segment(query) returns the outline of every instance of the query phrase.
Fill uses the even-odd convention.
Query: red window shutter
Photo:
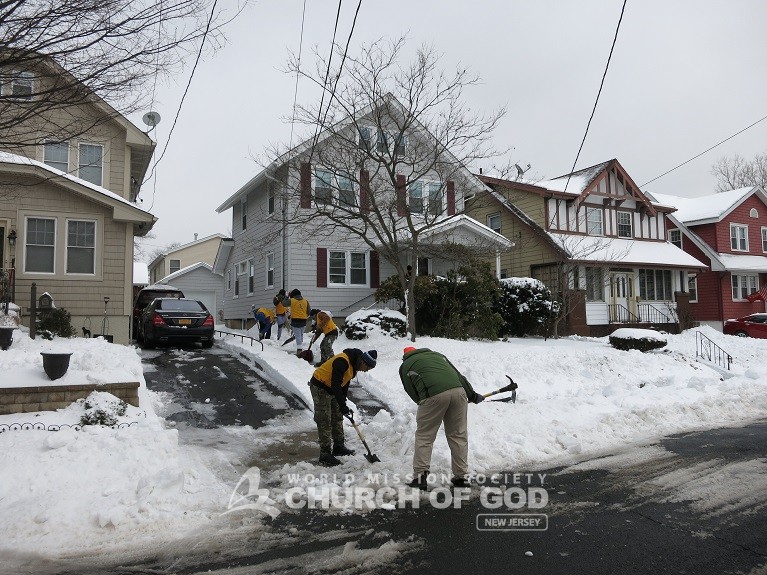
[[[327,287],[327,263],[328,257],[326,248],[317,248],[317,281],[316,283],[317,287]]]
[[[456,211],[456,206],[455,185],[454,181],[450,180],[446,182],[447,200],[447,212],[449,216],[455,215]]]
[[[301,163],[300,168],[300,208],[311,208],[311,167],[309,163]]]
[[[379,255],[377,251],[370,251],[370,288],[378,288],[380,284],[380,272]]]
[[[360,204],[361,210],[366,211],[370,209],[370,198],[369,175],[369,170],[360,170]]]
[[[405,215],[406,207],[406,179],[404,175],[398,174],[396,176],[396,199],[397,215],[401,217]]]

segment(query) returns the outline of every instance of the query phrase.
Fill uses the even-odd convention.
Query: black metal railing
[[[25,422],[21,423],[16,423],[0,424],[0,433],[11,431],[35,430],[40,431],[59,431],[65,429],[71,429],[75,431],[82,431],[83,425],[79,424],[47,424],[40,422]],[[133,426],[138,424],[138,421],[124,422],[102,427],[109,427],[113,429],[121,429]]]
[[[263,352],[264,346],[262,342],[255,338],[254,337],[239,333],[226,331],[219,329],[214,329],[215,333],[221,334],[223,336],[227,336],[240,337],[243,344],[246,338],[250,340],[250,344],[252,347],[254,342],[260,344]]]
[[[638,304],[638,313],[642,322],[657,324],[663,324],[674,323],[670,317],[652,304],[646,303]]]
[[[641,319],[627,308],[621,304],[608,304],[609,312],[609,323],[640,323]]]
[[[729,370],[733,359],[731,355],[725,351],[709,338],[697,330],[696,335],[696,358],[699,357],[716,364],[721,367]]]
[[[15,268],[0,268],[0,304],[2,304],[3,310],[6,310],[8,302],[14,302],[15,298]]]

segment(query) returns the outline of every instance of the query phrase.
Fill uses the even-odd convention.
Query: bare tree
[[[440,232],[445,220],[462,213],[463,205],[456,205],[456,190],[469,194],[482,188],[465,167],[478,160],[497,156],[490,143],[491,134],[506,111],[502,108],[488,114],[476,113],[463,102],[464,90],[478,83],[478,78],[461,68],[450,74],[439,69],[440,56],[428,47],[419,48],[412,63],[401,65],[404,37],[391,42],[380,40],[362,48],[359,55],[345,55],[342,46],[336,46],[336,68],[330,67],[326,58],[315,53],[316,69],[306,71],[295,58],[290,60],[286,71],[307,79],[323,88],[323,98],[314,105],[296,107],[295,121],[313,135],[306,148],[295,150],[272,165],[283,165],[287,161],[301,178],[281,178],[283,205],[292,211],[285,216],[293,229],[310,230],[316,236],[336,234],[367,246],[395,268],[407,302],[408,320],[412,337],[416,337],[413,289],[415,274],[408,274],[407,263],[423,255],[438,256],[439,245],[449,243]],[[307,182],[315,181],[313,196],[306,197]],[[279,157],[279,150],[273,150],[272,158]]]
[[[53,2],[49,0],[0,0],[0,149],[9,150],[40,144],[39,139],[58,133],[70,138],[83,134],[121,114],[125,115],[145,108],[151,99],[157,78],[179,71],[187,54],[198,51],[202,42],[210,50],[216,50],[223,42],[222,26],[235,17],[216,7],[215,0],[70,0]],[[83,106],[92,107],[94,103],[101,106],[102,114],[81,114],[77,109]],[[49,125],[45,131],[37,129],[41,122],[50,122],[52,117],[56,118],[57,125]]]
[[[755,155],[753,160],[749,161],[737,154],[732,157],[722,157],[712,166],[711,173],[717,178],[716,193],[758,185],[767,190],[767,153]]]

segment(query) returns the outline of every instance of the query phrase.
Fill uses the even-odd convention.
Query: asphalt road
[[[256,574],[267,573],[309,574],[342,573],[349,574],[498,573],[563,574],[667,573],[684,574],[767,574],[767,421],[735,429],[719,429],[670,437],[650,446],[636,446],[563,468],[542,470],[500,469],[498,475],[473,488],[471,497],[459,508],[435,509],[429,495],[421,495],[419,507],[348,515],[308,509],[284,510],[277,518],[253,522],[253,528],[230,533],[190,535],[152,556],[112,565],[62,571],[75,574],[196,573]],[[259,376],[258,385],[252,385],[254,370],[215,348],[209,352],[200,350],[165,351],[146,357],[148,387],[175,395],[167,416],[181,427],[202,431],[226,424],[258,425],[281,412],[273,403],[260,401],[254,387],[285,398],[284,409],[301,409],[300,402]],[[526,492],[533,487],[545,493],[545,506],[488,509],[480,496],[489,489]],[[521,513],[524,520],[532,514],[545,516],[547,530],[509,529],[498,525]],[[496,514],[494,523],[481,516]],[[507,505],[519,503],[513,497]]]

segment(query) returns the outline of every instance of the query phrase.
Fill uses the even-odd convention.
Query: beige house
[[[30,304],[30,289],[34,281],[38,295],[47,292],[53,296],[56,307],[64,308],[72,314],[72,324],[80,335],[83,327],[96,334],[103,330],[117,342],[127,343],[132,303],[134,237],[146,235],[157,219],[134,203],[156,145],[149,136],[96,96],[90,95],[87,102],[81,99],[70,107],[40,106],[41,115],[17,113],[19,121],[0,136],[0,229],[2,233],[2,265],[5,276],[14,280],[13,291],[16,301],[25,313]],[[46,89],[46,82],[53,82],[50,68],[45,75],[23,70],[3,70],[2,95],[11,97],[3,100],[4,113],[14,114],[14,106],[28,110],[35,107],[36,95]],[[29,315],[24,315],[22,322],[29,326]]]
[[[149,282],[153,284],[158,282],[167,276],[195,264],[202,262],[212,267],[222,241],[226,236],[219,234],[215,234],[199,239],[195,233],[195,240],[172,249],[159,255],[148,265],[149,277]]]

